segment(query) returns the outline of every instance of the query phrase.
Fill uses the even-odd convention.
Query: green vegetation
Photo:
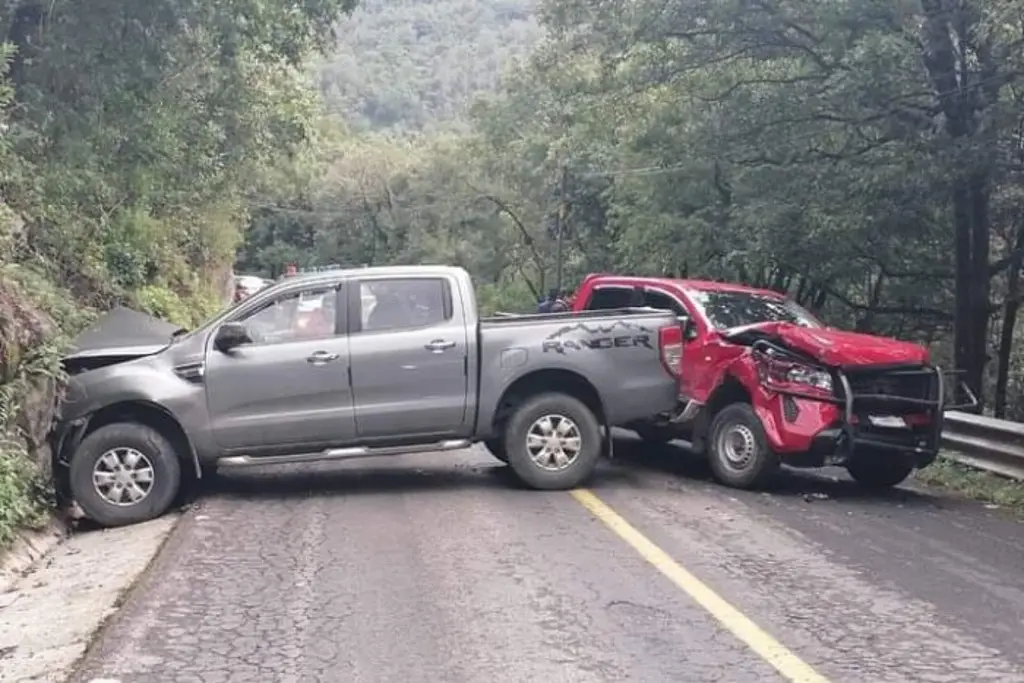
[[[914,478],[927,486],[935,487],[967,497],[1001,506],[1019,512],[1024,512],[1024,483],[1008,479],[1000,476],[977,470],[947,458],[940,457],[933,465],[916,473]]]
[[[123,302],[189,326],[224,303],[235,253],[246,224],[246,198],[266,172],[314,136],[319,104],[303,71],[310,57],[331,43],[332,28],[351,0],[318,0],[297,5],[273,0],[180,3],[167,0],[102,0],[86,3],[9,0],[0,13],[5,38],[0,83],[0,441],[0,546],[7,543],[18,526],[40,522],[48,500],[50,457],[45,438],[60,377],[61,348],[98,311]]]
[[[319,84],[330,110],[344,113],[346,121],[355,131],[384,130],[402,133],[450,129],[465,130],[465,116],[475,94],[498,89],[504,70],[514,60],[527,59],[540,34],[531,0],[362,0],[351,18],[342,23],[336,53],[318,65]]]

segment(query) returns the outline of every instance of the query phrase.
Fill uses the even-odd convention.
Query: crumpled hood
[[[830,328],[810,328],[783,322],[766,322],[727,332],[726,337],[755,330],[776,338],[787,347],[807,354],[827,365],[838,367],[895,364],[926,364],[929,360],[929,350],[923,346],[887,337],[876,336]]]
[[[122,306],[111,310],[98,318],[91,326],[76,337],[65,357],[68,360],[114,356],[127,360],[159,352],[168,345],[173,334],[181,330],[179,326]]]

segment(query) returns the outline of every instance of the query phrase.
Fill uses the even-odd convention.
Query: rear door
[[[348,303],[350,356],[357,433],[361,439],[399,439],[412,437],[464,435],[467,425],[469,328],[453,297],[455,283],[445,275],[409,277],[377,276],[352,280]]]
[[[348,342],[344,333],[345,293],[340,286],[323,284],[283,293],[259,308],[228,320],[246,323],[254,342],[223,353],[211,345],[207,352],[205,372],[206,395],[215,439],[224,451],[245,450],[256,456],[260,451],[340,445],[355,439],[354,409],[348,374]]]

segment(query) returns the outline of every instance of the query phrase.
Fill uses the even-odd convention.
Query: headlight
[[[807,385],[828,392],[832,392],[833,388],[832,378],[829,373],[824,371],[805,367],[793,367],[786,373],[786,378],[789,382]]]

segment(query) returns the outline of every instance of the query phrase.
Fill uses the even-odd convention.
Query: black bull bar
[[[843,423],[821,435],[820,442],[829,442],[825,449],[847,454],[857,445],[912,452],[934,456],[940,448],[944,412],[950,410],[971,410],[979,405],[977,397],[962,379],[963,370],[944,370],[938,366],[878,366],[863,368],[828,367],[766,340],[758,340],[750,348],[759,369],[760,381],[766,389],[784,396],[834,404],[843,408]],[[832,395],[781,385],[771,379],[770,367],[777,363],[796,363],[828,374],[832,381]],[[873,428],[855,420],[863,413],[913,413],[928,414],[928,425],[917,429],[911,425],[895,428]],[[927,395],[907,395],[856,390],[865,377],[880,378],[898,383],[902,379],[920,378],[924,381],[913,384],[919,391],[906,393]],[[959,394],[963,401],[954,400]]]

